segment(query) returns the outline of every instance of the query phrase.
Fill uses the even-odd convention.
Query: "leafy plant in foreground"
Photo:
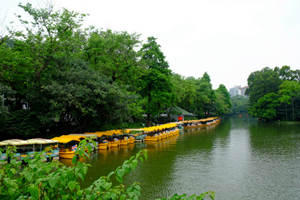
[[[41,199],[87,199],[91,200],[96,199],[112,200],[119,199],[139,199],[141,192],[141,187],[136,181],[130,185],[124,185],[123,180],[124,176],[136,168],[139,162],[143,162],[147,157],[146,150],[142,150],[107,175],[99,178],[88,187],[83,189],[79,182],[84,180],[90,165],[80,161],[88,158],[92,150],[91,140],[82,140],[79,145],[72,161],[73,166],[68,167],[57,161],[45,162],[46,158],[46,152],[36,153],[33,158],[26,157],[23,162],[18,161],[15,155],[15,148],[8,147],[6,153],[11,159],[9,163],[1,163],[0,170],[0,199],[30,199],[34,200]],[[184,199],[203,199],[207,197],[214,199],[214,193],[207,192],[198,196],[174,195],[171,200]],[[0,155],[3,153],[0,150]]]
[[[177,194],[173,195],[172,197],[168,199],[169,198],[165,198],[157,199],[158,200],[202,200],[206,198],[215,199],[215,193],[211,191],[209,191],[204,193],[203,193],[199,195],[194,194],[190,196],[189,196],[186,194],[179,195]]]
[[[25,158],[23,163],[14,158],[14,151],[6,152],[11,155],[11,163],[2,163],[0,170],[0,199],[137,199],[140,194],[140,188],[136,182],[128,186],[122,185],[123,177],[136,167],[139,161],[143,161],[147,157],[145,151],[141,151],[124,163],[114,171],[107,176],[103,176],[96,180],[89,188],[82,188],[79,182],[84,180],[89,166],[89,164],[81,162],[82,158],[88,158],[91,151],[90,141],[83,140],[80,144],[73,160],[73,166],[69,167],[65,166],[58,161],[46,162],[46,152],[38,153],[35,154],[33,159]],[[120,183],[118,184],[112,184],[114,178]]]

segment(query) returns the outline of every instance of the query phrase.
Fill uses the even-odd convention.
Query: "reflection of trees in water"
[[[222,148],[226,147],[229,141],[230,130],[231,130],[232,125],[232,121],[228,119],[224,118],[226,119],[222,119],[222,121],[220,125],[214,130],[215,132],[215,139],[213,144],[214,148],[216,146],[222,147]]]
[[[249,113],[242,113],[234,115],[229,118],[228,118],[231,122],[232,123],[232,127],[230,128],[235,129],[244,129],[248,127],[249,125],[257,122],[258,121],[247,114]]]
[[[175,137],[170,137],[158,142],[137,144],[132,150],[119,148],[115,150],[100,151],[98,157],[92,161],[92,165],[89,170],[86,182],[87,185],[100,176],[105,175],[118,166],[125,160],[136,153],[140,149],[145,147],[148,151],[148,160],[143,163],[133,172],[125,178],[125,182],[129,183],[133,181],[138,181],[144,189],[142,199],[153,198],[153,194],[157,194],[157,197],[169,195],[167,188],[173,188],[177,186],[167,185],[173,182],[169,180],[174,178],[174,170],[177,157],[183,158],[186,156],[199,156],[203,159],[207,160],[211,160],[212,152],[216,139],[221,138],[220,139],[228,137],[231,125],[231,121],[227,120],[223,120],[219,125],[197,129],[191,129],[187,131],[182,135]],[[165,194],[161,194],[164,190]]]
[[[142,199],[152,198],[162,196],[166,196],[173,192],[174,188],[179,187],[178,185],[169,185],[175,182],[169,180],[175,179],[174,175],[175,163],[181,160],[180,158],[195,156],[205,160],[211,160],[212,152],[215,140],[219,134],[217,130],[219,130],[223,136],[228,135],[230,128],[230,122],[226,120],[226,122],[216,125],[205,127],[190,129],[185,130],[184,134],[179,136],[176,138],[169,138],[164,141],[153,143],[147,143],[147,147],[149,155],[149,160],[143,164],[137,169],[129,179],[140,181],[144,189]],[[157,196],[153,196],[153,194],[157,194]]]
[[[178,147],[177,138],[180,136],[173,136],[157,142],[146,142],[146,148],[148,151],[148,160],[141,164],[131,175],[126,178],[126,182],[136,181],[140,182],[143,189],[142,191],[142,195],[141,199],[146,199],[150,197],[150,195],[152,199],[154,194],[158,195],[156,197],[166,196],[161,193],[168,187],[169,181],[172,177],[174,163],[176,159],[177,153],[177,145]]]
[[[99,150],[95,155],[90,161],[91,166],[89,168],[84,185],[88,186],[90,184],[101,176],[106,175],[122,164],[124,161],[130,158],[130,156],[134,155],[139,149],[135,147],[135,144],[130,144],[130,145],[118,147],[119,148],[112,148],[108,150]]]
[[[300,150],[300,123],[287,123],[285,122],[281,123],[277,122],[267,123],[263,122],[258,122],[249,126],[250,135],[249,133],[250,139],[250,143],[253,151],[257,153],[280,155],[283,153],[286,155]],[[292,156],[294,154],[289,154]]]

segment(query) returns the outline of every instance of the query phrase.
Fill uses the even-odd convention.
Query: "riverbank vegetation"
[[[142,190],[138,182],[134,182],[126,185],[123,182],[124,177],[137,167],[137,165],[147,159],[147,154],[146,150],[142,150],[111,172],[106,176],[101,176],[88,187],[82,187],[81,182],[84,181],[89,165],[79,160],[88,160],[92,148],[90,144],[93,141],[82,140],[77,148],[75,156],[72,161],[72,166],[66,166],[55,160],[46,163],[46,152],[40,153],[36,152],[33,158],[26,157],[22,162],[16,159],[14,148],[8,148],[6,153],[11,158],[9,163],[4,164],[0,162],[0,199],[30,199],[34,200],[43,199],[87,199],[91,200],[95,199],[112,200],[139,199]],[[162,198],[165,199],[179,200],[182,199],[214,199],[214,192],[207,192],[197,195],[187,196],[186,194],[180,195],[176,194],[169,198]],[[2,153],[0,148],[0,157]]]
[[[188,77],[186,78],[172,72],[156,38],[150,36],[147,41],[143,42],[138,34],[132,33],[98,29],[92,27],[84,28],[83,23],[86,15],[64,9],[59,11],[55,11],[52,7],[36,9],[29,4],[23,5],[19,5],[28,16],[24,17],[18,15],[21,25],[21,31],[10,29],[8,33],[0,36],[0,89],[1,99],[0,114],[1,138],[25,138],[38,136],[44,137],[58,135],[64,132],[78,132],[110,129],[116,127],[120,128],[135,125],[157,123],[162,114],[166,114],[170,120],[171,114],[180,114],[172,111],[177,105],[198,117],[203,117],[226,114],[230,111],[231,104],[228,92],[223,84],[217,90],[213,90],[209,75],[205,73],[201,78]]]
[[[232,107],[231,110],[231,114],[236,114],[241,113],[248,112],[248,110],[249,98],[246,96],[237,95],[232,97],[231,98]]]
[[[249,75],[248,80],[248,84],[249,88],[247,92],[249,96],[249,105],[250,103],[249,113],[255,117],[265,120],[277,120],[296,121],[300,121],[300,70],[291,70],[289,66],[284,66],[280,68],[276,67],[273,69],[267,67],[259,71],[254,72]]]

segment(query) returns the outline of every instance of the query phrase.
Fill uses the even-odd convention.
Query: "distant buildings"
[[[243,96],[247,96],[245,93],[247,88],[249,87],[247,86],[242,87],[240,86],[236,86],[232,88],[229,90],[230,96],[231,94],[231,97],[239,95]]]

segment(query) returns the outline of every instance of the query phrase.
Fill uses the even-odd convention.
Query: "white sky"
[[[52,0],[56,8],[64,7],[68,9],[90,14],[86,21],[86,25],[93,25],[98,28],[141,33],[143,41],[149,36],[157,37],[172,71],[185,76],[201,77],[205,71],[210,75],[214,88],[223,83],[228,89],[236,85],[246,85],[248,75],[252,72],[261,69],[266,66],[272,67],[286,65],[290,65],[292,69],[300,69],[300,0],[188,0],[182,1],[168,0],[72,0]],[[28,0],[0,0],[0,25],[4,26],[15,19],[13,13],[23,13],[17,6],[19,2],[28,2]],[[34,5],[42,6],[42,0],[31,0]]]

